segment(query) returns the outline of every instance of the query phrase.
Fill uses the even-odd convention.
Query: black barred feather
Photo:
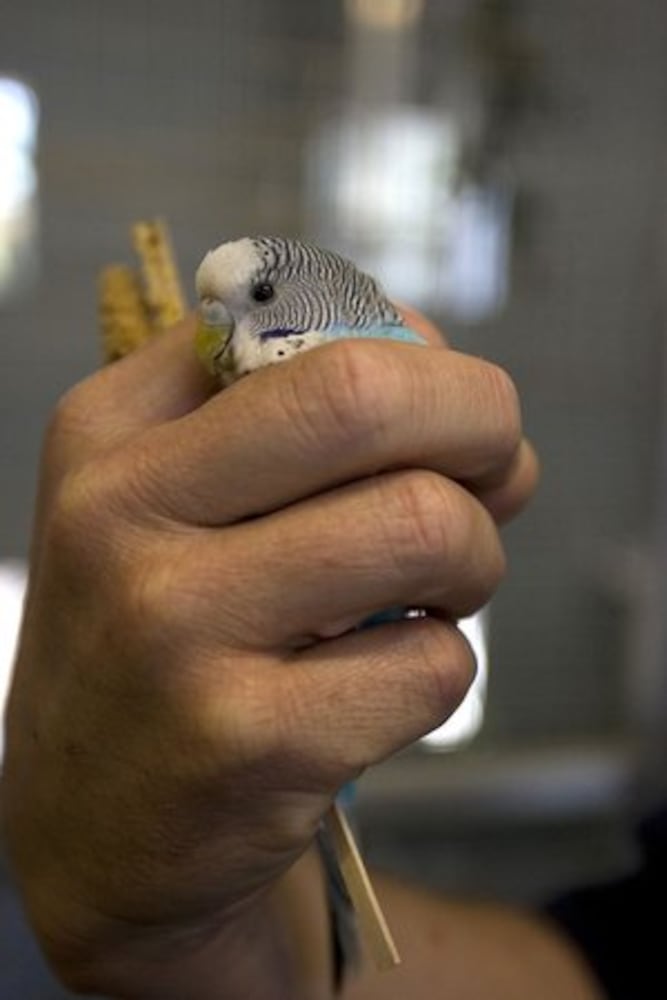
[[[334,252],[284,237],[255,237],[253,242],[263,262],[255,278],[257,282],[268,282],[277,289],[275,299],[257,309],[257,327],[266,329],[323,330],[337,326],[356,328],[368,328],[403,324],[403,320],[375,279],[358,269],[353,262]]]

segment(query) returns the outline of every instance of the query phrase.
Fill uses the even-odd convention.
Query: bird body
[[[205,256],[196,274],[200,322],[197,338],[197,350],[208,367],[226,385],[257,368],[287,360],[297,353],[336,339],[360,337],[382,338],[424,344],[423,338],[407,326],[376,280],[336,253],[295,240],[272,236],[266,237],[247,237],[220,245]]]

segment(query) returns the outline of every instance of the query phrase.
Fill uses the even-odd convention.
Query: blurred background
[[[254,232],[296,235],[341,250],[378,275],[392,294],[430,312],[462,350],[489,357],[511,370],[523,399],[526,427],[544,459],[543,488],[529,512],[505,533],[512,571],[477,632],[481,679],[453,728],[370,773],[359,785],[358,814],[369,859],[448,891],[533,904],[568,886],[617,874],[634,860],[628,822],[660,792],[661,734],[667,714],[664,619],[667,493],[665,379],[667,6],[650,0],[529,0],[188,0],[115,0],[0,0],[0,697],[10,670],[29,539],[40,439],[58,395],[100,363],[95,296],[98,271],[108,262],[131,259],[127,229],[137,219],[162,216],[170,225],[182,273],[188,281],[205,250],[223,240]],[[64,996],[41,965],[0,861],[0,998],[50,1000]]]

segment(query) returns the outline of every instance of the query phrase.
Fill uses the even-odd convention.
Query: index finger
[[[386,341],[356,340],[325,345],[282,364],[255,373],[214,397],[193,412],[164,426],[153,427],[130,445],[139,478],[131,494],[148,506],[186,523],[220,525],[264,513],[339,484],[390,469],[426,468],[467,483],[499,481],[513,462],[522,437],[517,395],[508,376],[492,364],[454,352]]]
[[[491,513],[498,523],[502,523],[512,518],[523,508],[535,491],[539,480],[540,469],[538,456],[530,443],[524,439],[517,450],[514,459],[510,465],[497,469],[486,482],[477,480],[467,484]],[[403,303],[395,303],[408,326],[420,333],[432,347],[446,347],[450,344],[444,332],[421,312]]]

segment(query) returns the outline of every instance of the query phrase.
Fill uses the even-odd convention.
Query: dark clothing
[[[664,980],[667,955],[664,914],[667,897],[667,808],[641,825],[639,834],[642,850],[642,863],[636,871],[613,882],[572,891],[549,904],[546,911],[574,941],[586,957],[610,1000],[662,1000],[667,994]]]

